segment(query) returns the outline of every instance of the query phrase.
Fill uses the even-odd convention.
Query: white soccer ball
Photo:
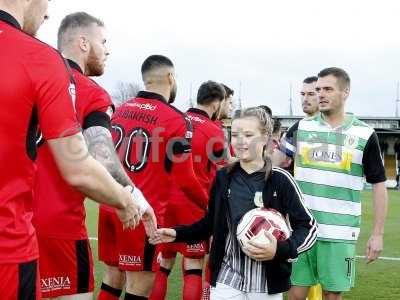
[[[270,208],[256,208],[246,213],[242,218],[237,227],[237,239],[242,247],[246,245],[250,240],[262,245],[266,245],[271,242],[265,233],[268,232],[272,234],[278,241],[284,241],[290,237],[290,230],[282,214],[275,210]]]

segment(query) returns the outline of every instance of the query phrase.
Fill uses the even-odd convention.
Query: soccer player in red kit
[[[222,84],[225,90],[225,98],[221,105],[221,108],[216,120],[215,123],[223,130],[225,138],[226,158],[227,159],[222,162],[222,164],[226,164],[227,162],[231,162],[235,160],[232,146],[230,144],[230,135],[228,131],[224,126],[223,120],[229,119],[231,116],[233,109],[233,100],[234,90],[233,90],[226,85]]]
[[[61,176],[50,152],[49,145],[44,141],[39,145],[37,163],[38,167],[37,178],[35,182],[35,194],[33,209],[34,214],[33,223],[37,232],[40,256],[39,267],[41,278],[41,290],[44,298],[53,298],[61,296],[65,299],[92,299],[92,293],[94,288],[93,263],[85,222],[84,195],[70,187]],[[104,72],[105,61],[109,53],[106,47],[106,41],[104,33],[104,25],[102,21],[84,12],[79,12],[68,15],[62,20],[58,33],[58,48],[62,53],[71,69],[76,85],[76,94],[75,109],[91,154],[106,167],[112,176],[123,185],[133,186],[122,166],[114,149],[110,129],[110,118],[113,108],[111,99],[107,92],[87,76],[101,76]]]
[[[222,120],[229,119],[232,113],[233,107],[233,100],[234,90],[233,90],[226,85],[224,84],[220,84],[224,87],[225,91],[225,98],[221,104],[221,108],[218,115],[217,116],[215,123],[222,128],[223,128],[223,124]]]
[[[170,59],[161,55],[152,55],[144,61],[141,71],[146,90],[139,92],[136,98],[129,100],[116,110],[112,120],[114,139],[116,147],[124,166],[133,182],[140,188],[154,210],[159,224],[164,224],[164,217],[172,184],[177,184],[184,193],[201,209],[205,210],[207,206],[208,196],[194,174],[192,161],[191,146],[192,130],[190,120],[182,113],[169,104],[175,99],[177,88],[174,67]],[[139,225],[137,229],[124,232],[119,251],[119,267],[126,272],[126,300],[137,299],[147,299],[152,289],[157,264],[158,248],[150,245],[143,228]]]
[[[224,134],[221,128],[217,126],[214,122],[221,108],[221,104],[225,97],[225,91],[223,86],[217,82],[207,81],[200,86],[197,96],[197,107],[188,110],[187,114],[193,125],[192,152],[194,169],[195,173],[205,192],[209,193],[212,182],[215,176],[217,167],[216,163],[223,159],[224,149]],[[184,274],[183,295],[182,299],[186,300],[193,299],[200,299],[202,294],[202,279],[203,259],[207,252],[208,242],[191,245],[187,244],[168,244],[162,245],[162,259],[150,299],[155,300],[165,299],[167,288],[168,277],[174,265],[177,252],[181,253],[184,257],[182,267]],[[204,216],[204,211],[200,209],[179,189],[179,185],[174,184],[171,191],[167,208],[165,225],[171,227],[179,225],[190,224],[200,219]]]
[[[2,82],[0,89],[0,139],[2,143],[0,147],[0,164],[2,169],[0,182],[0,300],[29,299],[41,299],[37,259],[39,254],[35,230],[31,222],[32,216],[33,186],[35,178],[36,139],[37,125],[41,128],[43,135],[48,141],[50,149],[65,180],[70,184],[92,198],[102,202],[108,202],[118,208],[118,214],[126,226],[133,226],[138,222],[134,217],[139,216],[130,192],[131,188],[124,188],[115,181],[102,166],[89,155],[77,122],[72,102],[73,101],[74,85],[71,81],[64,61],[57,51],[33,37],[47,16],[48,0],[0,0],[0,75]]]

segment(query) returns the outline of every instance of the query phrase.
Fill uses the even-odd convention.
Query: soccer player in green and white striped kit
[[[306,118],[299,122],[295,142],[287,148],[295,153],[295,166],[294,175],[304,195],[306,203],[311,210],[319,225],[318,241],[309,252],[301,254],[293,267],[292,278],[292,287],[289,293],[289,300],[306,300],[308,288],[318,283],[322,286],[324,299],[333,300],[341,299],[341,293],[349,290],[354,286],[355,268],[355,246],[360,232],[361,212],[361,203],[360,194],[364,185],[364,179],[373,186],[373,195],[375,218],[372,232],[366,246],[366,258],[368,263],[376,260],[383,248],[384,221],[387,209],[387,193],[385,185],[385,172],[381,157],[377,135],[372,128],[351,114],[345,113],[345,106],[350,90],[350,78],[344,70],[337,68],[326,68],[319,73],[316,88],[319,104],[320,113],[315,116]],[[287,139],[283,144],[288,143]]]

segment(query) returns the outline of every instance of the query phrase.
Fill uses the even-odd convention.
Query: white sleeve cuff
[[[134,187],[132,192],[131,193],[132,196],[137,205],[138,205],[139,209],[140,216],[142,216],[145,212],[150,206],[149,204],[140,190],[136,187]]]

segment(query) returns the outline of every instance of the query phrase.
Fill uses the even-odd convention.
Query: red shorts
[[[157,258],[158,256],[160,246],[154,246],[149,243],[142,222],[135,230],[124,230],[114,210],[105,209],[100,206],[99,215],[98,235],[99,239],[98,243],[99,255],[99,260],[111,266],[118,266],[121,270],[128,271],[158,271],[158,266]]]
[[[98,234],[98,254],[99,260],[110,266],[118,266],[119,262],[120,239],[122,235],[123,229],[122,224],[114,210],[106,209],[100,205],[99,213]]]
[[[3,300],[29,299],[36,300],[41,300],[40,285],[40,280],[38,266],[36,259],[35,261],[25,263],[17,264],[4,264],[0,265],[0,299]]]
[[[119,254],[119,267],[121,270],[137,272],[135,271],[151,271],[156,272],[159,267],[158,256],[160,252],[160,245],[155,246],[150,244],[146,235],[143,224],[141,222],[135,229],[131,230],[124,230],[121,236]]]
[[[191,224],[199,220],[204,216],[204,212],[192,203],[182,202],[180,203],[176,201],[170,201],[168,204],[165,216],[165,227],[173,227],[179,225],[186,225]],[[205,241],[198,243],[194,244],[178,243],[169,243],[161,245],[162,257],[168,259],[176,257],[176,253],[181,253],[184,257],[191,258],[201,258],[205,256],[208,252],[208,243]]]
[[[161,247],[162,257],[166,259],[171,259],[176,257],[176,253],[180,253],[185,257],[187,258],[198,259],[202,258],[208,253],[207,248],[207,243],[203,241],[203,242],[195,244],[177,243],[172,243],[162,244]]]
[[[40,255],[39,260],[40,279],[42,295],[45,298],[51,298],[65,295],[69,295],[92,292],[94,288],[93,260],[90,245],[88,240],[66,240],[42,237],[38,236],[39,248]]]

